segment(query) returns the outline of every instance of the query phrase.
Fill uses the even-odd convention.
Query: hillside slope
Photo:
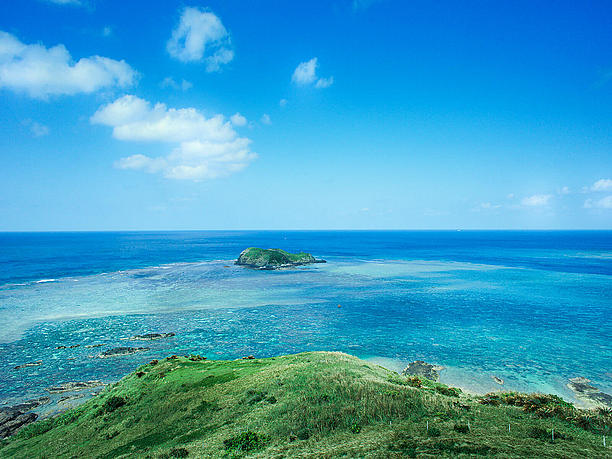
[[[1,444],[0,457],[101,457],[293,457],[452,457],[490,455],[505,457],[606,457],[612,450],[603,448],[600,430],[605,428],[599,415],[589,425],[567,416],[568,407],[556,399],[548,399],[537,409],[507,405],[516,402],[516,395],[482,399],[460,395],[458,390],[417,378],[408,378],[342,353],[314,352],[273,358],[229,361],[209,361],[196,357],[173,357],[142,366],[86,403],[57,417],[32,424]],[[552,428],[556,436],[553,443]]]

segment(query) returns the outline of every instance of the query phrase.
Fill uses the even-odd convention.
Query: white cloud
[[[229,34],[218,17],[213,12],[193,7],[187,7],[182,12],[179,24],[173,31],[171,37],[167,43],[167,50],[172,57],[184,62],[200,61],[205,60],[207,72],[219,71],[222,65],[230,62],[234,57]]]
[[[315,81],[316,77],[317,58],[315,57],[308,61],[300,63],[296,68],[293,74],[292,79],[293,82],[300,85],[305,85],[313,83]]]
[[[326,78],[320,78],[315,85],[316,88],[326,88],[332,85],[334,81],[333,75],[332,77]]]
[[[261,122],[264,124],[269,125],[271,124],[271,119],[269,115],[267,114],[263,114],[261,118]]]
[[[332,76],[328,78],[318,78],[316,72],[318,65],[318,60],[316,56],[308,61],[300,63],[296,68],[292,76],[292,82],[295,84],[304,86],[313,84],[314,82],[316,88],[326,88],[332,85],[334,80]]]
[[[171,77],[167,77],[159,84],[163,88],[173,88],[171,89],[186,91],[193,87],[192,83],[184,79],[180,83],[175,80]]]
[[[102,32],[102,36],[107,37],[109,37],[113,32],[112,28],[109,26],[107,26],[103,28]]]
[[[282,98],[279,102],[279,106],[281,107],[285,107],[287,105],[288,101],[289,100]]]
[[[608,209],[612,209],[612,195],[610,195],[605,197],[598,200],[588,199],[585,201],[584,206],[586,208],[595,208]]]
[[[247,119],[239,113],[237,113],[233,115],[229,118],[234,126],[245,126],[247,123]]]
[[[175,179],[202,180],[225,176],[245,168],[257,155],[250,151],[251,139],[239,137],[230,124],[223,115],[217,115],[207,118],[195,108],[173,109],[161,103],[153,105],[147,101],[132,95],[126,95],[109,104],[102,106],[91,118],[91,123],[107,125],[113,128],[113,137],[120,140],[129,141],[158,142],[174,144],[173,149],[165,156],[155,158],[141,154],[137,154],[120,159],[116,164],[117,168],[140,170],[151,173],[162,173],[165,177]]]
[[[521,204],[524,206],[535,207],[548,205],[552,195],[548,194],[538,194],[540,195],[535,195],[528,197],[526,197],[521,200]]]
[[[612,179],[600,179],[594,183],[591,187],[592,192],[593,191],[608,191],[612,190]]]
[[[131,86],[137,78],[137,73],[123,60],[119,61],[99,56],[93,56],[81,59],[75,62],[66,48],[62,45],[47,48],[39,44],[28,45],[21,42],[14,36],[8,33],[0,31],[0,87],[27,94],[31,97],[44,99],[54,95],[70,95],[80,93],[91,93],[104,88]]]

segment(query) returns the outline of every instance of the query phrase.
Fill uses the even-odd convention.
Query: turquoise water
[[[475,391],[499,390],[492,375],[505,379],[504,389],[552,392],[575,402],[566,384],[569,377],[585,376],[604,391],[612,392],[612,232],[180,232],[174,233],[116,233],[0,234],[0,367],[0,404],[45,395],[44,388],[63,382],[96,379],[114,382],[143,362],[173,354],[197,353],[213,358],[237,358],[251,354],[261,357],[311,350],[341,350],[397,369],[418,358],[447,367],[441,380]],[[256,271],[231,264],[243,248],[250,246],[281,247],[290,250],[306,250],[329,263],[282,271]],[[102,350],[125,345],[150,347],[151,351],[112,359],[94,358]],[[126,341],[131,335],[151,332],[175,332],[176,337],[152,342]],[[42,359],[41,366],[13,370],[13,366]],[[78,344],[77,348],[55,349]]]

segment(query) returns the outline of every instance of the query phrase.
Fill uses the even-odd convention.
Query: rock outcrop
[[[590,380],[583,377],[576,377],[569,380],[567,387],[573,391],[578,398],[585,401],[594,406],[612,409],[612,396],[599,390],[598,388],[590,384]]]
[[[92,381],[74,382],[68,382],[60,384],[50,387],[46,389],[49,393],[61,393],[66,392],[79,391],[88,389],[99,386],[105,385],[102,381],[96,380],[90,380]]]
[[[439,371],[443,370],[445,367],[430,364],[420,360],[416,361],[412,362],[402,371],[402,375],[407,376],[419,376],[423,377],[432,381],[439,381]]]
[[[15,370],[30,367],[39,366],[43,363],[42,360],[39,360],[39,361],[27,363],[15,366],[14,368]]]
[[[147,341],[168,338],[175,336],[175,333],[169,332],[171,333],[151,333],[139,335],[132,336],[129,340],[142,340]]]
[[[113,357],[124,356],[134,354],[140,352],[148,351],[151,348],[141,347],[136,348],[132,347],[118,347],[103,352],[98,355],[99,358],[108,358]]]
[[[22,427],[35,421],[38,417],[37,413],[32,413],[31,410],[50,402],[50,397],[42,397],[37,399],[28,401],[24,403],[8,407],[0,407],[0,438],[5,438],[11,436]]]

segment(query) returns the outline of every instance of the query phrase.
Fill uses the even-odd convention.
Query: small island
[[[325,263],[326,261],[321,259],[317,259],[309,253],[301,252],[293,254],[280,249],[264,249],[251,247],[244,250],[234,264],[246,266],[253,268],[269,270],[292,267],[297,266],[315,263]]]

